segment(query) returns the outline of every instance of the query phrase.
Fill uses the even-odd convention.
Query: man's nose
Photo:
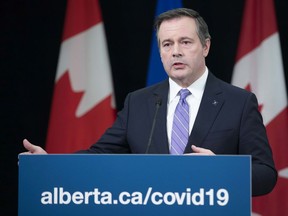
[[[173,57],[181,57],[183,54],[181,48],[179,44],[174,44],[173,48],[173,52],[172,53]]]

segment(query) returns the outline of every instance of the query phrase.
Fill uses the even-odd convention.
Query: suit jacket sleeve
[[[251,93],[247,100],[241,121],[239,141],[239,154],[244,154],[251,153],[252,157],[252,192],[253,196],[262,195],[270,192],[274,187],[276,183],[277,179],[277,172],[275,168],[271,149],[269,145],[265,127],[262,122],[262,117],[258,110],[258,103],[255,95]]]
[[[75,153],[105,153],[109,154],[111,153],[115,154],[120,153],[118,154],[125,153],[131,153],[131,151],[126,138],[126,133],[128,113],[128,105],[130,96],[129,94],[125,100],[124,107],[120,112],[118,112],[116,120],[113,124],[112,127],[108,128],[106,131],[97,142],[98,143],[93,144],[89,149],[85,150],[81,150]]]

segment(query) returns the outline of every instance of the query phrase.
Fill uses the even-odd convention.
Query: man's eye
[[[163,44],[164,47],[169,47],[171,45],[168,43]]]

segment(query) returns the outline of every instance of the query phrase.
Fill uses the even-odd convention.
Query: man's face
[[[165,70],[169,76],[171,78],[182,87],[188,87],[204,73],[205,69],[205,58],[208,54],[210,46],[210,40],[206,40],[205,46],[202,45],[196,31],[196,24],[193,18],[187,17],[182,17],[170,20],[164,21],[160,26],[158,33],[158,38],[159,42],[161,59]]]

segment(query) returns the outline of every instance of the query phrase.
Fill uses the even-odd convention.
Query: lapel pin
[[[218,103],[215,99],[212,103],[215,107]]]

